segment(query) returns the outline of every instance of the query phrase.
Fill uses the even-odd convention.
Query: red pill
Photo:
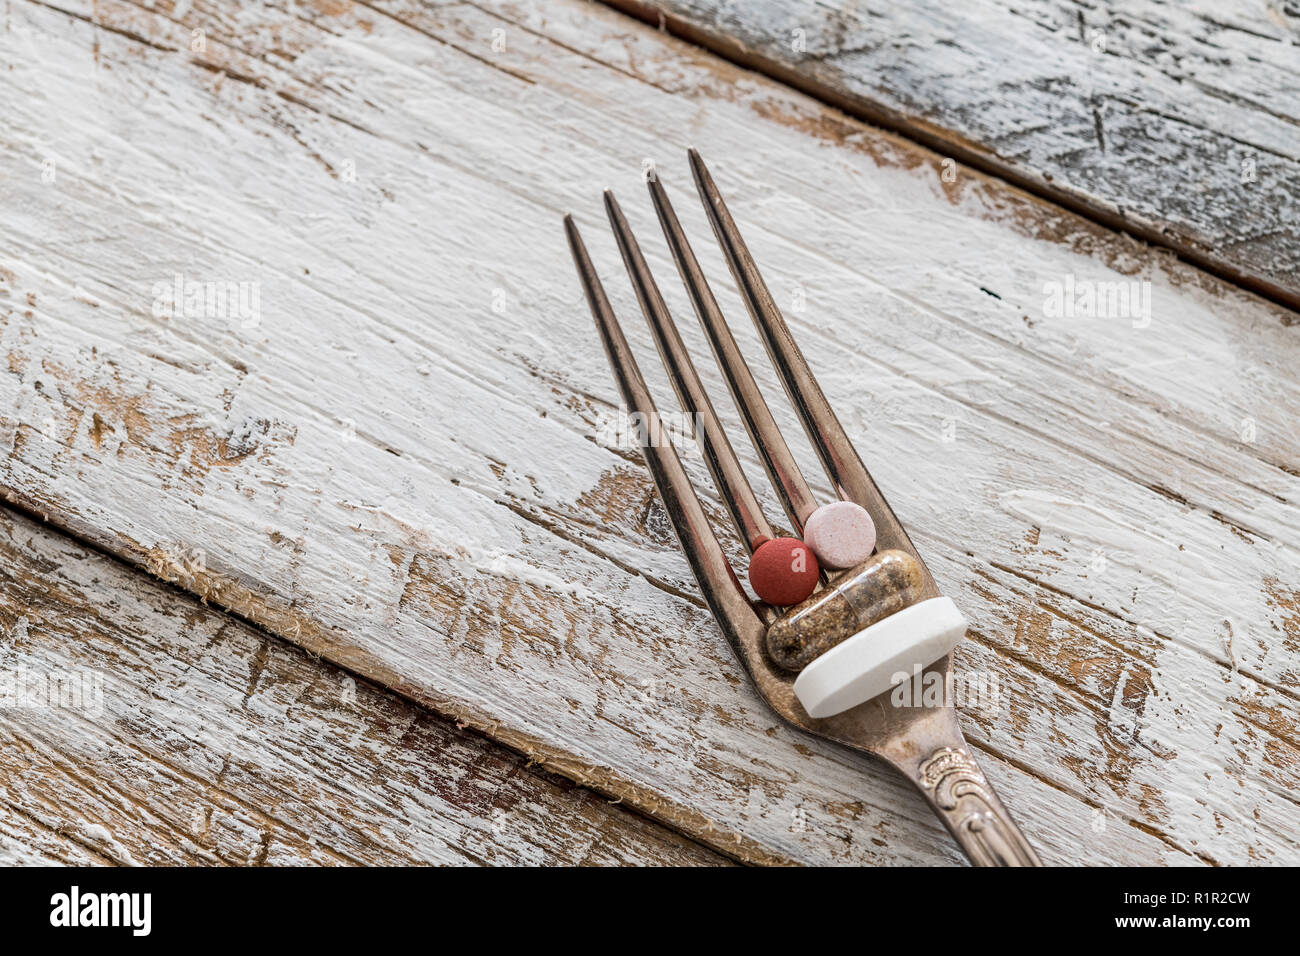
[[[770,605],[785,606],[797,604],[809,596],[815,589],[819,579],[819,564],[811,548],[799,539],[788,537],[765,540],[754,552],[749,565],[749,577],[751,585],[760,599]]]

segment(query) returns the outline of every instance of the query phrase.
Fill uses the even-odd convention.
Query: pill
[[[780,537],[762,542],[752,555],[749,566],[749,577],[751,585],[760,599],[770,605],[785,606],[797,604],[809,596],[817,586],[820,570],[815,554],[804,542],[796,538]]]
[[[845,569],[857,566],[871,556],[876,544],[876,530],[870,514],[858,504],[848,501],[837,501],[819,507],[809,518],[804,527],[804,540],[813,550],[822,566],[833,569]]]
[[[923,570],[918,560],[905,552],[890,549],[882,552],[841,577],[835,584],[808,598],[771,625],[766,636],[768,654],[775,664],[786,670],[797,671],[836,645],[869,626],[916,602],[920,596],[923,584]]]

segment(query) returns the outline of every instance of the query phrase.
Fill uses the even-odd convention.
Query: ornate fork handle
[[[976,866],[1041,866],[1038,856],[1018,828],[966,747],[944,746],[934,751],[918,763],[910,778]]]
[[[922,709],[892,708],[879,697],[867,705],[817,723],[817,730],[855,749],[871,753],[891,764],[913,784],[976,866],[1042,866],[1038,855],[1019,829],[978,764],[964,738],[953,706],[941,706]],[[951,665],[948,658],[934,665],[942,673]]]

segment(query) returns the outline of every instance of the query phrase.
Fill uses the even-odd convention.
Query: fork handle
[[[1017,826],[973,756],[960,727],[955,709],[949,705],[928,707],[921,710],[893,706],[881,696],[852,710],[816,723],[816,729],[824,735],[887,761],[913,784],[976,866],[1042,866],[1038,855]],[[944,657],[927,674],[945,675],[952,659]]]
[[[1000,800],[963,741],[961,746],[942,746],[925,755],[912,766],[900,766],[976,866],[1042,866],[1041,861]]]

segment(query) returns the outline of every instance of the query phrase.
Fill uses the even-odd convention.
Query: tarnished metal
[[[936,705],[895,706],[889,692],[829,719],[811,719],[792,691],[797,671],[778,666],[768,653],[768,626],[782,619],[779,611],[749,600],[730,565],[673,446],[649,440],[641,449],[678,539],[718,625],[764,700],[782,718],[806,731],[884,759],[909,779],[976,865],[1039,865],[1039,860],[974,760],[961,732],[951,699]],[[876,524],[878,552],[902,552],[910,571],[899,579],[900,605],[941,596],[936,584],[833,413],[768,290],[702,159],[691,149],[689,156],[696,185],[722,251],[787,393],[838,495],[866,507]],[[725,321],[657,176],[649,182],[651,196],[680,274],[753,443],[797,532],[817,505]],[[743,539],[752,552],[756,541],[771,532],[626,221],[610,193],[605,204],[625,262],[673,385],[686,411],[700,415],[706,461]],[[628,413],[644,415],[648,436],[662,435],[658,413],[571,216],[565,216],[565,228],[578,273]],[[804,613],[798,633],[777,643],[793,651],[806,642],[826,650],[862,626],[845,608],[861,598],[861,575],[856,570],[839,574],[826,586],[841,593],[828,597],[823,591],[789,613]],[[930,666],[921,678],[947,688],[951,655]]]

